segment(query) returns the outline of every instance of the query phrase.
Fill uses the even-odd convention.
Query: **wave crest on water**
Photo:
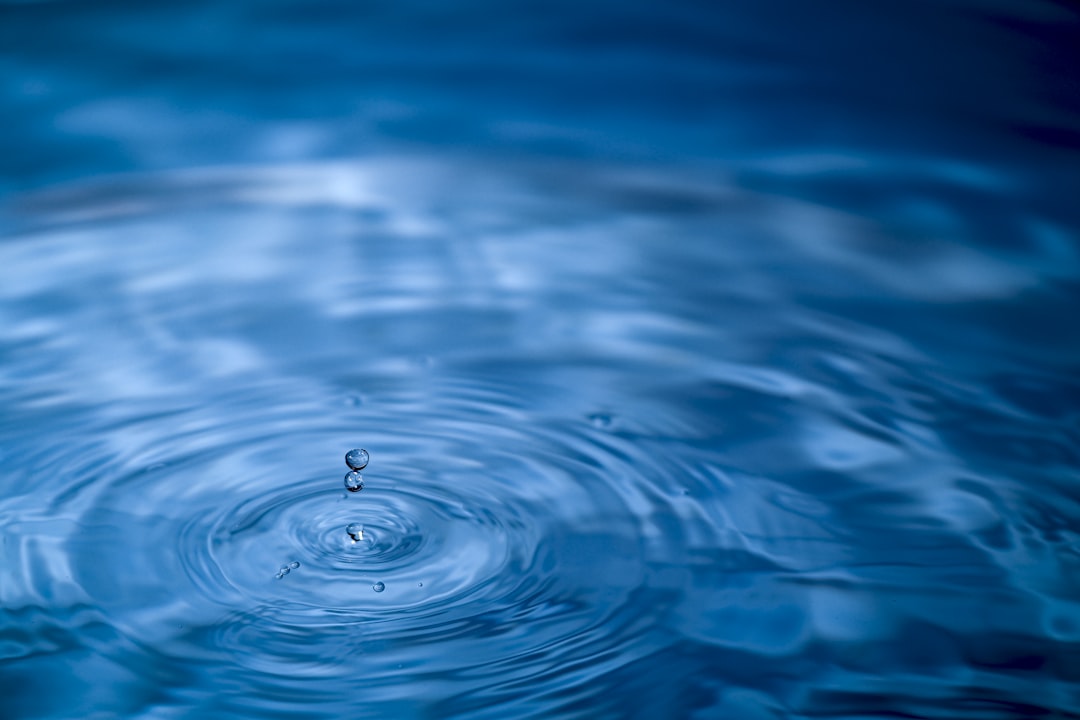
[[[523,163],[505,167],[384,159],[270,168],[217,168],[92,182],[16,199],[4,217],[13,230],[0,246],[5,466],[0,532],[7,561],[0,567],[5,691],[28,718],[59,712],[50,689],[121,714],[342,716],[362,703],[371,716],[801,717],[903,713],[919,717],[1001,717],[1074,712],[1079,640],[1075,405],[1070,350],[1022,320],[1051,311],[1076,258],[1051,240],[1012,250],[930,243],[905,254],[859,209],[764,191],[761,180],[806,182],[807,164],[761,163],[746,175],[690,182],[665,172],[610,168],[570,171]],[[345,492],[341,455],[361,441],[373,454],[362,493]],[[961,212],[920,217],[943,233],[965,233]],[[1015,327],[980,320],[1011,307]],[[85,676],[117,696],[102,698]],[[942,178],[940,166],[911,171]]]

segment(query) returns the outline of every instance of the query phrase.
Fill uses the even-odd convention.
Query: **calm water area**
[[[767,720],[1080,718],[1080,8],[1067,2],[986,0],[690,2],[437,2],[0,0],[0,710],[2,720],[267,718]]]

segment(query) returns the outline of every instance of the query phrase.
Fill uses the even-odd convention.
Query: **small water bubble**
[[[357,471],[351,471],[345,477],[344,482],[346,489],[352,492],[358,492],[363,489],[363,479],[361,473]]]
[[[283,565],[279,569],[276,575],[276,579],[281,579],[290,573],[290,567]]]
[[[349,451],[345,457],[346,464],[353,470],[361,470],[365,468],[369,461],[369,453],[364,449],[358,448]]]
[[[299,568],[300,564],[298,561],[294,561],[289,564],[289,568],[291,569],[295,569]]]
[[[372,587],[375,592],[383,592],[385,589],[385,584],[380,581],[375,583]]]
[[[363,525],[359,523],[353,523],[348,525],[346,529],[347,534],[351,537],[354,543],[363,540]]]
[[[418,587],[423,587],[423,583],[421,581],[419,584],[418,582]]]

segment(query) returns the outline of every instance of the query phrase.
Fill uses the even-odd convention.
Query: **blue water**
[[[449,3],[97,2],[0,2],[0,718],[35,718],[698,718],[1080,718],[1080,12],[1065,1],[948,0],[903,2]],[[345,491],[346,451],[367,448],[362,491]]]

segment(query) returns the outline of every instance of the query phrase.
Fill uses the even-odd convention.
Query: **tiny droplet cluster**
[[[286,565],[282,565],[279,569],[276,575],[276,579],[281,579],[287,575],[293,570],[299,568],[300,564],[298,561],[294,561]]]
[[[349,467],[349,474],[345,476],[345,488],[351,492],[359,492],[364,489],[364,476],[359,473],[367,466],[368,459],[372,458],[364,448],[355,448],[346,453],[345,462]],[[349,535],[353,543],[358,543],[364,539],[364,526],[357,522],[352,522],[345,530]],[[276,576],[280,580],[290,572],[300,567],[300,563],[295,560],[280,567]],[[380,581],[371,586],[376,593],[380,593],[388,587]]]
[[[345,477],[344,482],[346,489],[352,492],[358,492],[363,489],[363,478],[360,471],[366,468],[370,458],[369,454],[365,449],[357,448],[349,451],[345,457],[345,461],[350,471]]]
[[[357,448],[349,451],[345,457],[345,461],[350,471],[345,477],[344,482],[346,489],[351,492],[360,492],[363,488],[363,478],[360,471],[367,467],[370,457],[369,452],[362,448]],[[363,540],[363,525],[359,523],[351,523],[346,528],[346,532],[354,544]],[[375,592],[383,592],[386,586],[382,581],[375,583],[372,587]]]
[[[366,467],[370,458],[368,451],[362,448],[357,448],[349,451],[345,457],[346,464],[350,468],[350,472],[345,476],[345,486],[351,492],[358,492],[363,489],[363,479],[360,471]],[[363,537],[363,525],[359,523],[352,523],[347,526],[346,531],[354,543],[361,541]],[[292,561],[291,563],[281,566],[276,574],[276,579],[281,579],[300,566],[299,561]],[[377,582],[372,588],[377,592],[382,592],[385,588],[385,583]]]
[[[352,492],[358,492],[363,489],[363,478],[360,472],[367,466],[370,458],[369,454],[365,449],[357,448],[349,451],[345,457],[345,461],[350,471],[345,477],[344,482],[346,489]]]

